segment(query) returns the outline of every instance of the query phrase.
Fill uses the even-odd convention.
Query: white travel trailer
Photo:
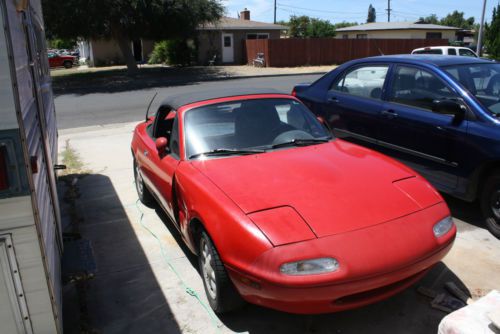
[[[44,26],[40,0],[0,0],[0,26],[4,29],[0,34],[0,333],[62,333],[62,327],[60,266],[63,243],[54,169],[57,153],[57,132],[49,68],[46,51]]]

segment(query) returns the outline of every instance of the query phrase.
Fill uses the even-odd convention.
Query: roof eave
[[[222,26],[219,26],[215,27],[199,27],[195,29],[198,30],[279,30],[279,31],[283,30],[287,30],[290,28],[286,27],[242,27]]]

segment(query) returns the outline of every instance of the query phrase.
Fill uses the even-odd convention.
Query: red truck
[[[74,65],[76,58],[77,57],[67,55],[63,55],[49,52],[48,55],[49,65],[51,68],[64,66],[66,68],[70,68]]]

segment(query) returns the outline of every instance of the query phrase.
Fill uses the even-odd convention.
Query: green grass
[[[81,159],[79,155],[70,145],[68,140],[66,140],[66,145],[64,150],[61,154],[62,158],[62,164],[66,165],[66,169],[62,171],[61,175],[78,174],[85,173],[88,171],[84,169],[85,166]]]

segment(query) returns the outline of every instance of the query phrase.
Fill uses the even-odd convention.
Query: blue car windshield
[[[442,68],[453,77],[482,103],[486,110],[495,116],[500,116],[500,64],[496,63],[489,64],[471,64],[448,66]]]
[[[271,150],[280,147],[286,143],[318,143],[331,138],[330,134],[325,128],[303,104],[293,99],[287,98],[263,98],[257,99],[240,100],[203,106],[189,110],[184,115],[184,120],[186,156],[190,158],[202,155],[207,152],[213,154],[217,153],[222,154],[239,153],[251,154]]]

